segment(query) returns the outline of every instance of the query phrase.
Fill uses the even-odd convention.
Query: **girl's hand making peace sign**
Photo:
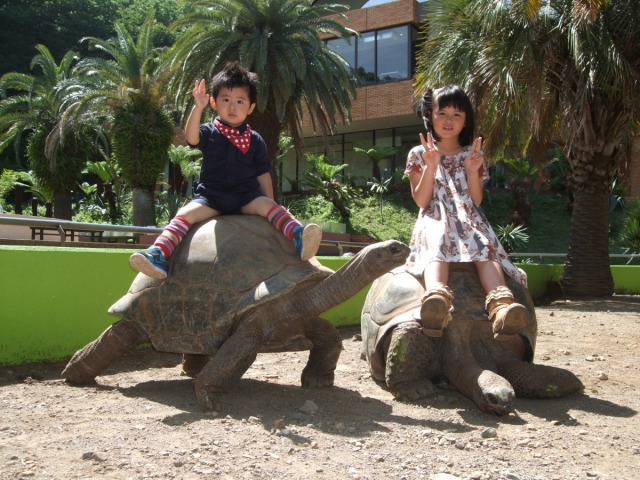
[[[435,173],[438,166],[440,162],[442,155],[436,148],[433,143],[433,139],[431,134],[429,131],[427,134],[427,138],[425,141],[424,135],[420,132],[420,138],[422,146],[424,150],[422,157],[425,162],[427,166],[426,171],[429,171],[435,178]]]
[[[482,151],[482,137],[478,137],[474,140],[471,151],[465,160],[465,168],[468,175],[474,173],[478,173],[484,164],[484,155]]]

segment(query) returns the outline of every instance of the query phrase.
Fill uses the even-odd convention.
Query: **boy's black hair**
[[[257,103],[258,89],[259,82],[258,77],[255,73],[249,71],[238,62],[228,62],[223,69],[214,76],[211,82],[210,93],[211,97],[216,99],[221,88],[224,87],[231,89],[239,87],[244,87],[248,88],[250,103]]]
[[[423,119],[425,127],[431,134],[435,141],[441,140],[433,128],[432,119],[433,108],[435,104],[440,109],[447,107],[453,107],[466,113],[465,125],[459,136],[459,142],[461,146],[467,146],[473,144],[475,127],[474,122],[474,112],[470,100],[464,91],[458,85],[448,85],[435,90],[427,89],[422,98],[421,109]]]

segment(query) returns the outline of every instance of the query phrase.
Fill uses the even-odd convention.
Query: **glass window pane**
[[[404,80],[409,78],[409,45],[410,41],[408,25],[377,31],[377,57],[378,73],[377,78],[378,82],[386,82],[400,80]]]
[[[370,149],[373,144],[373,131],[360,132],[349,134],[345,134],[344,139],[344,162],[349,166],[345,169],[351,180],[358,186],[364,186],[371,177],[372,168],[365,155],[353,150],[354,147]]]
[[[355,47],[356,43],[355,37],[352,37],[348,40],[340,38],[332,39],[327,41],[327,45],[329,48],[342,56],[352,68],[355,67],[356,63]]]
[[[393,147],[393,130],[391,129],[375,130],[375,145],[386,148]],[[385,180],[391,176],[396,164],[394,156],[393,155],[383,159],[379,164],[380,172],[383,180]]]
[[[376,36],[375,32],[365,32],[357,40],[357,73],[361,84],[365,85],[375,83],[375,44]]]
[[[412,148],[420,144],[419,134],[424,132],[424,126],[420,125],[415,126],[399,128],[395,129],[395,146],[397,149],[396,159],[397,157],[396,170],[402,172],[404,171],[408,154]]]

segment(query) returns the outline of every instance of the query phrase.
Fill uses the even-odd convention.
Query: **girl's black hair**
[[[425,127],[431,134],[435,141],[441,140],[433,128],[432,117],[434,106],[435,105],[440,109],[447,107],[453,107],[466,113],[465,125],[459,136],[459,142],[461,146],[467,146],[473,144],[475,127],[474,122],[474,112],[470,100],[464,91],[458,85],[448,85],[435,90],[427,89],[422,98],[421,109],[423,119]]]
[[[215,75],[211,81],[210,94],[212,98],[216,99],[221,88],[224,87],[231,89],[239,87],[248,87],[250,103],[254,104],[257,103],[258,89],[259,82],[258,77],[255,73],[249,71],[238,62],[228,62],[222,70]]]

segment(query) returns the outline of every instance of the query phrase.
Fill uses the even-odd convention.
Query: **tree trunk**
[[[382,176],[379,163],[377,162],[373,162],[372,160],[372,177],[378,181],[382,181]]]
[[[613,278],[611,273],[609,255],[609,193],[613,168],[611,164],[612,157],[584,152],[576,152],[576,157],[572,158],[574,203],[570,231],[568,253],[560,283],[564,294],[570,296],[609,296],[613,294]]]
[[[104,197],[106,201],[109,208],[109,215],[110,219],[114,224],[119,219],[120,213],[115,196],[113,190],[113,186],[111,182],[105,182],[103,186],[104,192]]]
[[[277,202],[280,202],[281,194],[280,184],[277,167],[278,145],[279,136],[282,130],[282,125],[275,114],[258,112],[254,111],[247,121],[252,129],[261,135],[265,142],[267,147],[267,153],[270,165],[274,192],[274,196]]]
[[[517,225],[525,225],[529,223],[531,215],[531,205],[529,199],[529,194],[531,183],[525,180],[519,180],[511,183],[510,187],[515,201],[515,211],[510,220],[513,223]]]
[[[133,222],[134,226],[155,226],[156,221],[155,212],[154,193],[152,189],[141,188],[133,188]]]
[[[54,193],[53,213],[55,216],[55,218],[67,220],[72,220],[73,213],[72,204],[72,197],[70,191],[59,191]]]
[[[18,185],[14,187],[14,208],[15,214],[20,215],[22,215],[23,211],[23,204],[22,206],[23,200],[24,188]]]

